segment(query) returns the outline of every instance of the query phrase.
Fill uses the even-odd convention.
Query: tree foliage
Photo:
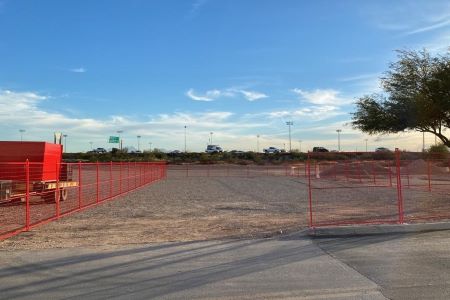
[[[390,64],[389,69],[381,80],[382,93],[363,96],[356,103],[357,108],[353,115],[352,127],[370,134],[380,134],[396,133],[409,130],[432,133],[438,137],[444,145],[450,146],[449,138],[445,136],[443,131],[450,127],[450,50],[443,55],[431,56],[426,50],[418,51],[398,50],[398,61]]]

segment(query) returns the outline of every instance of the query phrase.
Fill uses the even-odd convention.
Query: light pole
[[[288,125],[289,129],[289,151],[290,153],[292,149],[291,148],[291,126],[293,125],[293,121],[288,121],[287,120],[286,125]]]
[[[151,153],[152,151],[152,142],[149,142],[150,150]]]
[[[259,140],[260,136],[261,135],[257,134],[257,153],[259,153]]]
[[[93,149],[93,142],[91,141],[89,143],[91,148],[91,152]]]
[[[368,152],[368,145],[367,147],[368,143],[368,139],[366,137],[365,142],[365,151]]]
[[[184,152],[187,153],[187,133],[186,135],[187,131],[187,127],[185,124],[184,129]]]
[[[338,151],[340,152],[341,151],[340,142],[340,133],[343,131],[341,129],[337,129],[336,131],[338,135]]]
[[[21,140],[22,142],[23,140],[23,133],[27,130],[23,129],[19,129]]]
[[[423,132],[423,143],[422,152],[425,152],[425,132]]]
[[[119,147],[122,152],[122,140],[121,135],[123,132],[123,130],[118,130],[117,132],[119,135]]]
[[[67,153],[67,137],[68,135],[67,134],[63,134],[64,140],[64,152]]]
[[[213,140],[212,135],[213,137],[213,132],[210,132],[210,145],[214,144],[213,143]]]
[[[138,144],[138,149],[136,150],[140,151],[140,140],[141,136],[139,135],[137,135],[137,144],[138,142],[137,146]]]
[[[302,152],[301,146],[302,140],[297,141],[299,142],[299,152]]]

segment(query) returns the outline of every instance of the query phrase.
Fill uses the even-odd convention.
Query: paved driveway
[[[448,299],[450,288],[450,230],[430,233],[323,239],[311,239],[300,234],[269,239],[247,240],[230,240],[199,242],[154,244],[122,247],[112,250],[103,250],[99,248],[73,248],[7,252],[0,252],[0,299],[7,299],[207,299],[280,299],[387,299]]]

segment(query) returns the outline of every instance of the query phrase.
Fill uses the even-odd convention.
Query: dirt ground
[[[0,242],[0,250],[77,247],[103,247],[107,249],[121,245],[176,241],[191,241],[229,238],[268,237],[287,233],[305,228],[309,220],[308,191],[306,178],[285,176],[290,171],[283,169],[271,170],[273,176],[267,176],[267,170],[238,173],[228,169],[191,170],[188,177],[178,170],[170,172],[168,179],[139,189],[97,206],[36,228]],[[312,177],[313,225],[382,222],[397,222],[399,218],[396,183],[390,181],[388,177],[378,176],[374,185],[371,178],[364,177],[338,180]],[[403,177],[403,206],[405,221],[412,222],[433,219],[450,219],[450,210],[448,177],[429,180],[421,175]],[[54,204],[35,204],[34,211],[54,212]],[[18,207],[4,207],[7,216],[24,215],[9,213]],[[69,201],[63,204],[69,207],[77,203]],[[91,194],[86,189],[83,198]],[[204,173],[213,176],[204,178]],[[427,190],[432,185],[432,192]]]
[[[205,240],[210,239],[273,236],[301,229],[307,225],[307,190],[304,179],[292,177],[267,177],[245,178],[223,177],[199,178],[173,178],[144,187],[131,193],[98,206],[44,225],[1,242],[0,250],[95,246],[107,248],[128,244],[137,244],[157,242]]]

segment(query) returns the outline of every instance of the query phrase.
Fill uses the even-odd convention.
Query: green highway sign
[[[110,136],[109,139],[109,143],[119,143],[119,137],[117,136]]]

